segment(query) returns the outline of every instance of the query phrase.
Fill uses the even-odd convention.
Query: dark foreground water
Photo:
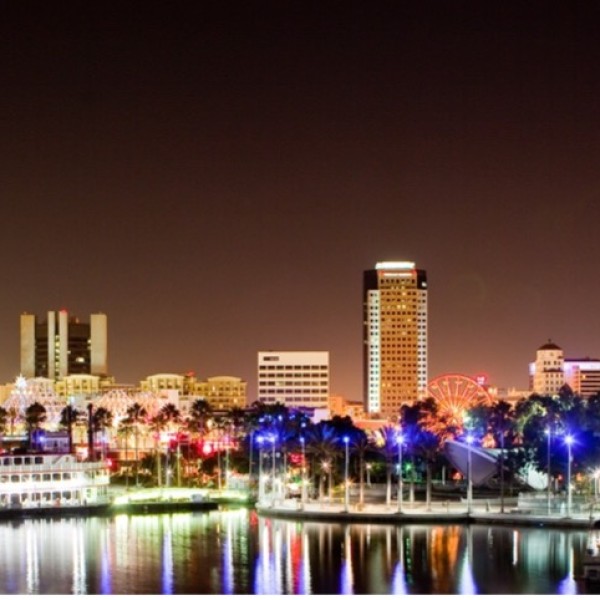
[[[581,573],[581,559],[586,549],[587,533],[544,529],[477,526],[421,526],[353,525],[302,523],[260,518],[246,509],[212,513],[27,521],[0,524],[0,593],[147,594],[345,594],[438,593],[549,594],[586,592],[577,578]]]

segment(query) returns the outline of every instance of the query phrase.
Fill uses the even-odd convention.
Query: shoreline
[[[125,514],[129,515],[162,514],[185,512],[204,512],[219,509],[219,502],[215,501],[189,502],[168,501],[164,502],[147,502],[120,504],[94,504],[71,506],[54,506],[10,508],[0,510],[0,522],[36,518],[90,517],[95,516],[109,517]]]
[[[482,524],[536,527],[549,527],[563,529],[577,529],[581,530],[600,529],[600,513],[575,513],[569,516],[563,514],[549,515],[528,510],[522,511],[512,509],[502,512],[496,507],[490,510],[479,508],[468,512],[464,505],[458,504],[433,505],[428,511],[424,506],[403,507],[402,513],[395,507],[371,504],[359,510],[356,506],[350,506],[347,512],[342,505],[327,505],[323,503],[308,503],[304,508],[298,504],[262,505],[257,503],[255,508],[259,516],[289,520],[323,522],[367,524],[371,523],[400,525],[405,524]]]

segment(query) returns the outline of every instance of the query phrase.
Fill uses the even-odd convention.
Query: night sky
[[[497,386],[527,387],[527,366],[537,347],[551,337],[571,357],[600,356],[599,281],[600,153],[600,5],[595,2],[259,2],[36,2],[0,1],[0,167],[2,292],[0,296],[0,381],[12,381],[19,371],[19,314],[64,308],[85,320],[92,311],[109,315],[109,369],[119,382],[135,383],[152,373],[195,371],[198,377],[226,374],[246,378],[253,401],[258,350],[330,350],[333,392],[358,400],[362,395],[362,272],[381,260],[413,260],[429,274],[429,377],[446,372],[486,373]]]

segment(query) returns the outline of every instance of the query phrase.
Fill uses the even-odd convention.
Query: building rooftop
[[[541,346],[538,350],[563,350],[559,346],[554,343],[553,343],[550,338],[547,343]]]

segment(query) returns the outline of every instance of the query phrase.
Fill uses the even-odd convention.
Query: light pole
[[[402,461],[402,445],[404,440],[402,435],[398,435],[397,439],[398,453],[398,486],[397,495],[398,513],[402,513],[403,491],[403,484]]]
[[[504,433],[504,428],[501,431],[501,444],[500,467],[500,485],[501,507],[500,512],[504,513],[505,509],[504,492],[504,449],[505,444]]]
[[[273,507],[275,503],[275,446],[276,436],[271,434],[270,440],[272,445],[272,477],[271,498],[272,502],[271,503]]]
[[[551,512],[551,430],[549,426],[545,431],[547,438],[547,476],[548,480],[547,491],[547,510],[549,515]]]
[[[599,492],[600,486],[600,469],[596,469],[594,473],[595,482],[594,491],[594,498],[596,502],[598,499]]]
[[[249,464],[248,483],[250,488],[252,484],[253,468],[253,453],[254,433],[253,429],[250,433],[249,454]]]
[[[229,486],[229,436],[230,435],[226,434],[225,439],[226,454],[225,471],[225,489],[228,490]]]
[[[343,439],[345,446],[345,495],[344,508],[345,512],[349,512],[349,437],[345,436]]]
[[[262,469],[263,463],[263,450],[262,443],[264,439],[260,434],[256,439],[259,449],[259,470],[258,481],[259,485],[258,492],[258,503],[261,504],[263,500],[264,494],[264,482]]]
[[[467,511],[470,515],[472,506],[472,470],[471,449],[471,445],[473,441],[473,437],[471,434],[467,434],[466,440],[468,445],[467,464],[467,475],[468,479],[467,496]]]
[[[567,445],[568,454],[567,473],[567,516],[571,515],[572,496],[571,483],[571,465],[572,459],[571,446],[573,442],[573,438],[570,434],[565,437],[565,442]]]
[[[306,461],[305,442],[305,438],[302,436],[300,439],[302,450],[302,478],[301,485],[302,483],[301,495],[302,493],[301,499],[302,507],[304,510],[304,505],[306,502]]]

